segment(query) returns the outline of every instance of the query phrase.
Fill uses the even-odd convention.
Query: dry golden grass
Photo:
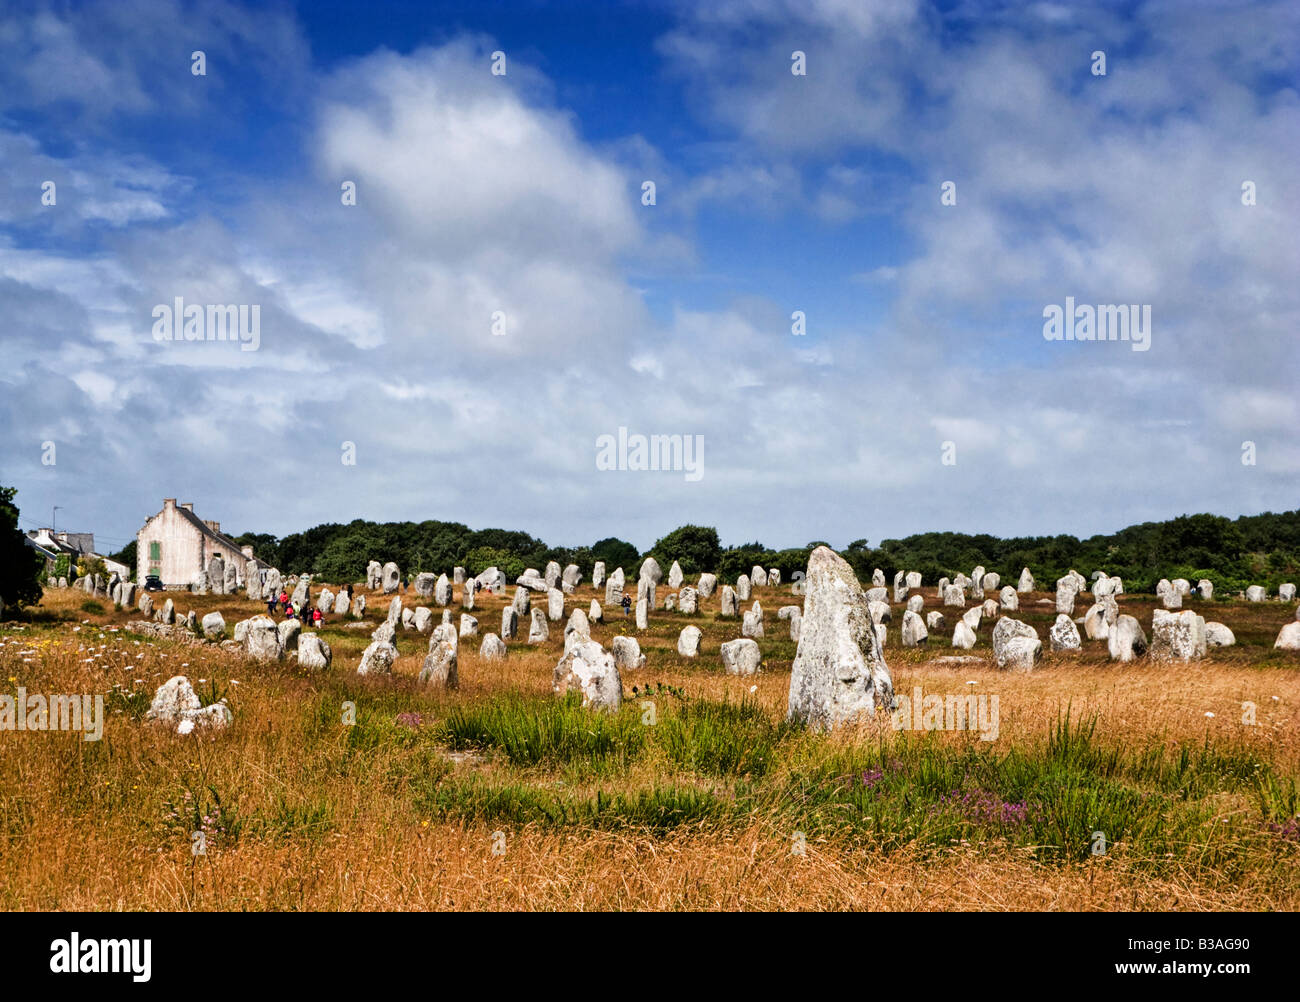
[[[1207,833],[1154,860],[1142,845],[1118,841],[1104,857],[1056,861],[999,837],[940,844],[895,840],[884,850],[859,828],[809,832],[806,855],[793,854],[790,815],[765,808],[660,827],[498,820],[468,806],[471,791],[515,789],[580,801],[602,792],[638,792],[669,783],[732,801],[745,795],[748,779],[696,773],[668,759],[658,744],[621,765],[581,759],[522,766],[491,749],[455,755],[429,737],[452,708],[489,705],[518,693],[550,700],[551,674],[563,647],[561,623],[536,647],[513,641],[505,663],[479,663],[474,640],[461,643],[458,692],[423,691],[414,685],[428,638],[402,632],[393,678],[360,680],[354,669],[371,631],[347,629],[332,615],[323,630],[335,652],[331,670],[313,676],[293,665],[258,667],[221,648],[125,636],[134,609],[83,613],[84,592],[49,592],[26,624],[5,623],[0,651],[0,692],[105,693],[116,684],[145,694],[174,673],[216,682],[227,691],[237,716],[226,733],[180,738],[122,713],[111,716],[101,743],[72,734],[0,732],[0,906],[10,909],[991,909],[1294,909],[1300,906],[1300,852],[1291,840],[1259,834],[1259,809],[1245,786],[1219,788],[1201,798]],[[998,694],[1001,732],[995,743],[946,732],[789,735],[764,782],[777,789],[801,771],[872,746],[894,755],[919,747],[1040,753],[1061,716],[1096,716],[1096,740],[1122,748],[1215,749],[1244,759],[1256,757],[1284,780],[1300,779],[1300,658],[1270,650],[1275,631],[1294,614],[1290,606],[1214,603],[1206,615],[1235,629],[1241,645],[1192,666],[1111,665],[1095,642],[1073,656],[1046,654],[1041,669],[1029,674],[999,673],[989,659],[989,624],[980,628],[979,663],[943,667],[935,658],[956,653],[938,636],[924,650],[899,647],[897,606],[886,652],[897,692]],[[721,673],[717,645],[739,634],[739,622],[716,619],[717,597],[693,618],[659,612],[640,634],[618,609],[592,632],[606,647],[619,631],[638,636],[649,667],[624,674],[625,691],[659,684],[681,690],[688,700],[754,700],[774,723],[784,717],[793,645],[775,609],[799,601],[786,587],[757,591],[767,611],[763,674],[743,679]],[[185,794],[213,810],[215,790],[238,833],[213,823],[206,856],[190,855]],[[266,608],[241,598],[170,593],[181,612],[221,610],[229,625]],[[676,655],[677,632],[689,621],[703,629],[702,655],[693,661]],[[480,632],[497,631],[503,599],[478,595]],[[1044,635],[1054,615],[1024,595],[1024,618]],[[339,722],[344,698],[373,723],[352,729]],[[1122,606],[1149,625],[1151,602],[1126,595]],[[414,730],[392,724],[401,711],[419,712],[427,725]],[[370,593],[370,620],[377,625],[387,608],[383,596]],[[595,592],[584,586],[565,605],[586,610]],[[1245,700],[1258,706],[1255,726],[1241,723]],[[679,697],[655,695],[670,714]]]

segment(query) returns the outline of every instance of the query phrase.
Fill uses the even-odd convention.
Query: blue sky
[[[171,495],[231,529],[285,533],[325,521],[437,518],[525,529],[559,544],[619,535],[643,546],[684,521],[717,525],[725,542],[873,541],[928,530],[1087,534],[1195,510],[1235,514],[1295,507],[1300,494],[1297,192],[1300,188],[1300,14],[1292,3],[1027,4],[730,0],[712,4],[119,2],[33,3],[0,8],[0,338],[0,483],[16,485],[26,518],[96,531],[108,546],[127,539]],[[152,310],[180,295],[189,303],[259,305],[260,347],[154,340]],[[1151,306],[1151,347],[1043,339],[1044,307],[1076,302]],[[597,470],[596,439],[618,431],[704,438],[704,473]],[[341,182],[357,184],[357,205],[341,204]],[[792,51],[806,53],[807,75],[790,73]],[[642,181],[656,182],[656,205],[641,205]],[[191,74],[192,51],[205,52],[207,75]],[[808,334],[791,335],[792,312],[805,313]],[[42,205],[43,182],[56,182],[56,204]],[[490,73],[496,50],[506,53],[506,75]]]

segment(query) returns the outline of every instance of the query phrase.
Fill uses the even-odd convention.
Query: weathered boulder
[[[903,647],[915,647],[928,641],[928,632],[925,624],[918,613],[909,610],[904,613],[901,631]]]
[[[1262,586],[1252,585],[1246,589],[1246,597],[1249,602],[1264,602],[1267,596],[1266,590]]]
[[[1212,621],[1205,623],[1205,638],[1207,647],[1227,647],[1235,645],[1235,636],[1229,628],[1221,623]]]
[[[393,664],[398,656],[397,648],[390,643],[378,640],[374,640],[363,652],[357,671],[361,675],[372,675],[391,674]]]
[[[943,614],[936,610],[928,613],[926,617],[927,628],[931,631],[942,631],[946,629],[946,619]]]
[[[750,576],[742,574],[738,577],[735,590],[737,597],[740,601],[746,601],[750,600],[752,592],[752,586]]]
[[[494,633],[487,633],[482,639],[479,650],[479,658],[485,660],[504,660],[507,656],[507,648],[504,642]]]
[[[611,647],[615,665],[621,669],[638,669],[644,667],[647,657],[641,652],[638,641],[631,636],[620,635],[613,638]]]
[[[599,588],[605,583],[606,575],[606,567],[604,561],[596,561],[593,566],[592,585],[595,588]]]
[[[999,594],[1000,607],[1004,611],[1018,611],[1019,607],[1018,592],[1012,586],[1008,585],[1001,588]]]
[[[1127,615],[1119,615],[1114,623],[1110,624],[1107,639],[1109,657],[1114,661],[1128,662],[1146,653],[1148,646],[1147,638],[1140,625],[1134,617]]]
[[[1274,648],[1291,651],[1300,651],[1300,619],[1283,626],[1275,641]]]
[[[965,598],[964,589],[959,584],[951,584],[945,587],[943,595],[943,604],[947,607],[956,607],[961,608],[965,606]]]
[[[734,617],[737,613],[739,600],[737,594],[732,587],[725,584],[722,588],[720,602],[720,615],[727,618]]]
[[[1032,670],[1041,658],[1042,652],[1042,645],[1034,628],[1028,624],[1008,617],[1002,617],[993,629],[992,640],[995,661],[999,669],[1026,671]]]
[[[276,622],[268,615],[258,615],[236,625],[236,639],[242,641],[244,655],[258,662],[272,662],[282,660],[284,652]]]
[[[814,730],[828,730],[864,715],[872,716],[880,705],[887,711],[893,708],[893,687],[864,593],[847,562],[828,547],[818,546],[810,555],[805,580],[805,597],[800,638],[792,669],[788,703],[788,719],[803,721]]]
[[[598,710],[618,711],[622,698],[622,682],[613,654],[606,652],[596,641],[584,641],[574,645],[557,664],[553,674],[553,691],[560,697],[571,691],[580,693],[583,706]]]
[[[696,626],[687,626],[680,632],[677,644],[677,650],[680,656],[695,658],[698,654],[701,636],[701,632]]]
[[[434,629],[430,638],[429,647],[417,680],[419,684],[440,687],[451,690],[458,689],[458,636],[454,627],[449,624],[441,624]]]
[[[1017,591],[1021,593],[1035,591],[1035,585],[1034,578],[1026,566],[1021,573],[1017,587]]]
[[[315,632],[301,634],[298,639],[298,656],[297,660],[300,667],[311,669],[326,669],[330,666],[332,659],[332,650],[326,641]]]
[[[302,622],[295,618],[282,620],[277,627],[281,651],[286,652],[297,649],[298,642],[302,629]]]
[[[959,620],[955,626],[951,645],[955,648],[968,650],[974,647],[977,641],[976,634],[964,620]]]
[[[533,644],[545,642],[549,639],[549,629],[546,616],[540,608],[532,608],[531,613],[531,618],[528,643]]]
[[[717,587],[717,578],[715,574],[709,573],[703,573],[700,577],[696,587],[700,597],[706,599],[712,596]]]
[[[400,585],[400,571],[397,564],[391,561],[384,564],[382,568],[381,585],[384,594],[391,594],[397,591]]]
[[[1199,579],[1197,588],[1203,600],[1209,600],[1213,598],[1214,587],[1212,582],[1207,579]]]
[[[753,639],[744,638],[725,642],[719,646],[723,668],[728,674],[739,675],[750,675],[758,673],[761,663],[761,652],[758,644]]]
[[[557,622],[563,618],[564,612],[564,594],[562,590],[558,588],[550,588],[547,593],[547,610],[546,614],[550,621]]]
[[[460,618],[459,633],[459,637],[474,637],[478,635],[479,630],[477,618],[466,613],[462,613]]]
[[[226,623],[220,612],[215,611],[204,615],[201,621],[202,632],[205,638],[211,640],[218,640],[224,638],[226,634]]]
[[[757,613],[753,610],[745,611],[742,618],[742,637],[759,638],[764,637],[764,631],[763,620],[761,613]]]
[[[697,613],[698,601],[698,594],[695,588],[690,586],[684,586],[677,595],[679,612],[690,615]]]
[[[433,613],[431,609],[427,607],[422,606],[415,609],[412,616],[411,627],[421,634],[428,635],[432,632],[433,626]]]
[[[452,599],[452,585],[444,572],[437,577],[434,586],[434,601],[436,605],[443,606],[449,605]]]
[[[1176,660],[1186,662],[1205,657],[1207,644],[1204,618],[1189,610],[1173,614],[1164,610],[1155,610],[1153,614],[1152,633],[1150,652],[1153,658],[1164,661]]]
[[[518,614],[514,607],[510,606],[505,606],[502,611],[502,615],[500,636],[504,640],[515,639],[518,627]]]
[[[232,712],[223,700],[204,707],[186,676],[174,676],[157,689],[145,717],[146,721],[175,727],[177,735],[185,735],[197,730],[216,730],[225,728],[233,719]]]
[[[1052,651],[1073,651],[1081,649],[1081,639],[1076,625],[1068,615],[1058,614],[1057,619],[1049,630],[1050,647]]]

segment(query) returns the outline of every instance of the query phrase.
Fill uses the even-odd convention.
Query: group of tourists
[[[314,626],[319,627],[325,616],[319,607],[308,608],[305,602],[295,604],[286,590],[282,589],[277,597],[273,593],[267,600],[267,613],[273,616],[281,611],[285,619],[298,619],[306,626]],[[348,596],[350,605],[353,595],[353,587],[350,583],[345,589]]]

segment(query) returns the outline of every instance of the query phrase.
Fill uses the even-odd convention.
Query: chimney
[[[170,509],[174,509],[176,506],[176,498],[164,498],[164,510]]]
[[[183,503],[179,506],[192,513],[193,511],[193,502],[186,502],[188,503]]]

